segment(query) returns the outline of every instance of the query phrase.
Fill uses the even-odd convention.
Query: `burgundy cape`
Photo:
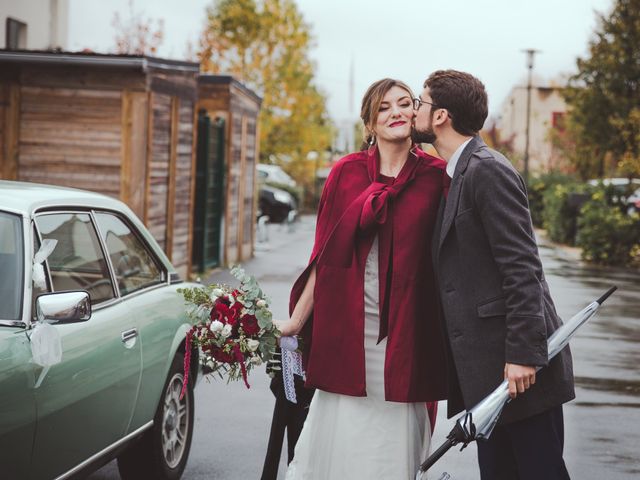
[[[364,340],[364,269],[366,258],[377,232],[379,238],[380,314],[380,339],[388,336],[384,371],[386,400],[401,402],[431,402],[445,398],[446,387],[444,339],[438,315],[437,296],[431,258],[431,241],[446,174],[445,162],[414,147],[396,180],[379,174],[379,159],[377,147],[343,157],[333,168],[326,182],[319,205],[315,242],[309,265],[293,286],[290,301],[291,314],[306,284],[312,266],[316,264],[316,281],[314,295],[314,309],[302,332],[305,346],[306,385],[335,393],[356,396],[366,396]]]

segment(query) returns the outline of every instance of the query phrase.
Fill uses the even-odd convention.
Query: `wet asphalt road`
[[[541,239],[540,250],[548,282],[559,313],[565,320],[597,298],[613,284],[620,288],[604,305],[596,316],[578,332],[572,343],[577,399],[565,406],[565,460],[573,480],[614,480],[640,478],[640,329],[640,273],[636,271],[586,266],[578,258],[576,250],[553,247]],[[183,480],[229,480],[256,479],[260,477],[273,406],[273,398],[268,388],[268,378],[258,370],[250,378],[251,390],[238,383],[227,385],[221,381],[202,381],[196,390],[196,423],[191,453]],[[256,252],[256,257],[244,265],[247,271],[255,275],[272,299],[275,318],[285,318],[289,287],[307,262],[313,239],[313,219],[304,216],[292,233],[285,227],[269,226],[269,242]],[[442,472],[448,472],[453,480],[479,479],[476,463],[476,447],[472,445],[462,452],[452,448],[433,468],[429,479],[438,480]],[[454,424],[445,418],[446,405],[442,403],[433,441],[433,449],[440,444]],[[92,480],[111,480],[120,479],[113,461],[88,478]],[[227,273],[221,271],[211,278],[216,281],[231,282]],[[284,461],[282,461],[280,478],[284,478]]]

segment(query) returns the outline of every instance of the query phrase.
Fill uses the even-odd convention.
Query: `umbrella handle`
[[[415,479],[419,479],[422,473],[425,472],[434,464],[452,447],[456,445],[457,441],[453,439],[448,438],[442,445],[421,464]]]
[[[613,292],[617,290],[617,286],[612,286],[609,290],[602,295],[596,302],[601,305]]]

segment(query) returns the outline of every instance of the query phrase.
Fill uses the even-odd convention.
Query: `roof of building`
[[[143,55],[102,54],[90,51],[82,52],[19,50],[12,50],[0,49],[0,63],[13,63],[47,65],[71,65],[139,69],[144,72],[150,69],[181,71],[198,73],[199,69],[199,63],[185,61],[166,59]]]
[[[218,74],[201,74],[198,78],[198,83],[203,84],[227,84],[235,86],[246,94],[254,99],[259,103],[262,103],[262,98],[256,93],[238,80],[234,77],[230,75]]]

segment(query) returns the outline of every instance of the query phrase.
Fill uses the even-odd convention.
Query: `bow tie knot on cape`
[[[402,190],[402,186],[394,188],[395,186],[377,182],[371,184],[370,188],[373,189],[366,198],[363,205],[359,225],[362,230],[367,230],[373,226],[385,224],[387,220],[389,207],[390,203],[397,195]]]

